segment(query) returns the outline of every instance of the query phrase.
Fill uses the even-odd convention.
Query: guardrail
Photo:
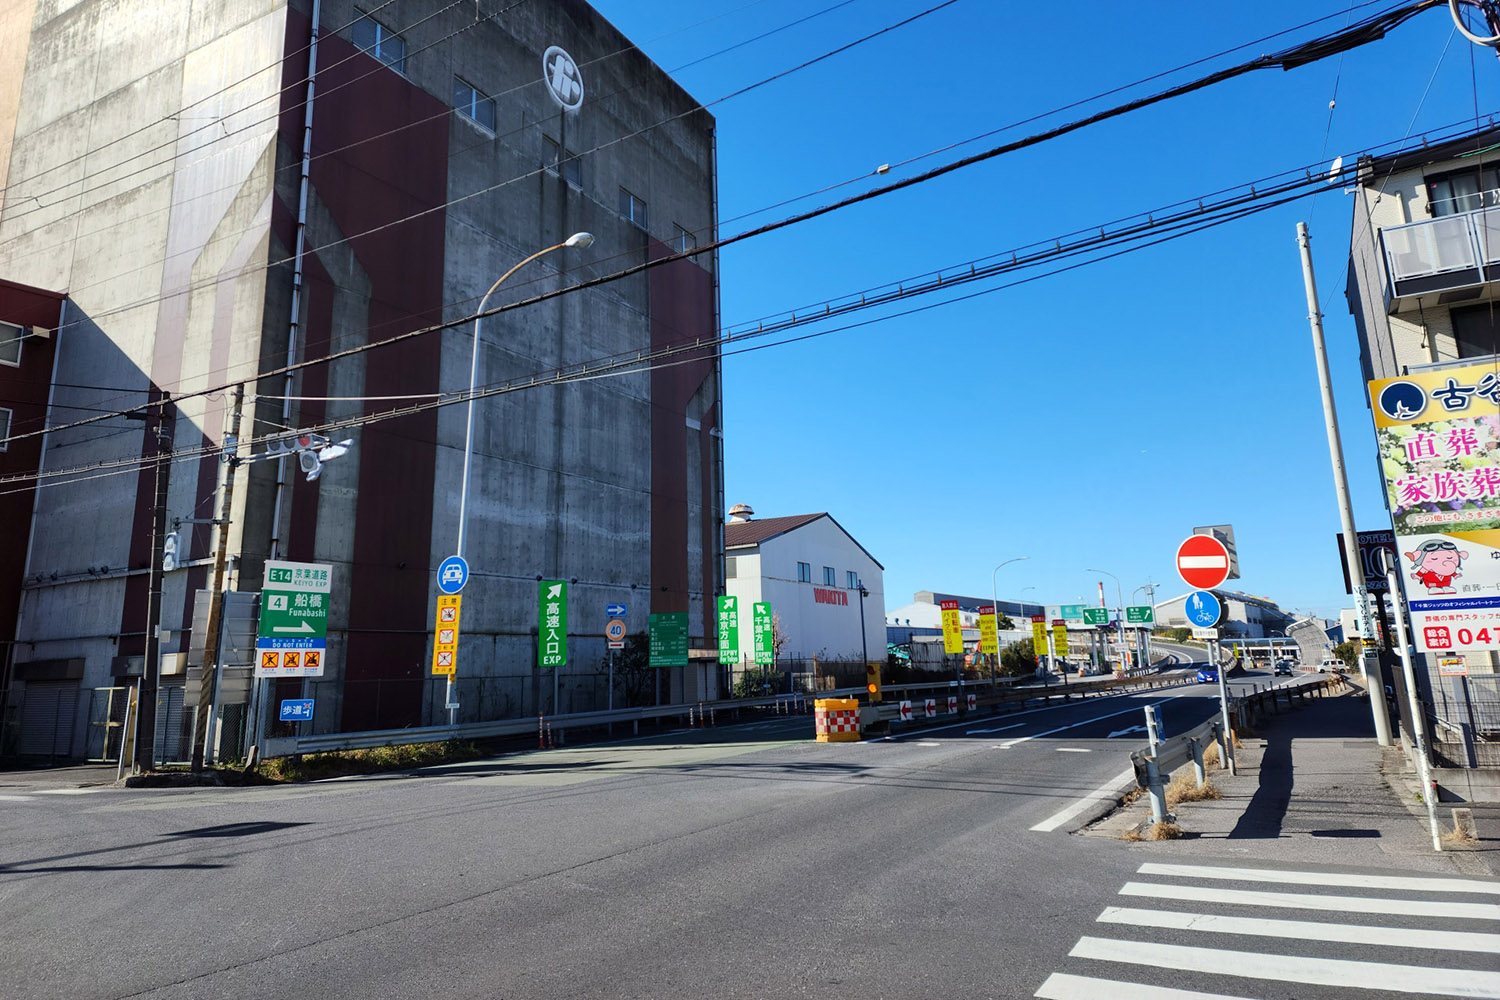
[[[966,690],[977,685],[967,684],[955,694],[951,689],[960,687],[956,684],[950,685],[945,697],[957,699],[957,705],[950,705],[933,698],[932,713],[928,714],[925,698],[920,713],[916,699],[887,700],[862,708],[862,722],[867,730],[872,726],[892,726],[930,721],[945,715],[961,714],[1009,704],[1019,707],[1038,699],[1045,704],[1055,697],[1065,701],[1080,698],[1175,686],[1189,682],[1195,671],[1184,670],[1165,673],[1120,678],[1104,676],[1083,678],[1065,683],[1020,686],[995,693],[982,693]],[[885,688],[883,693],[891,693],[896,688]],[[972,695],[974,701],[971,706],[967,701]],[[918,687],[904,684],[903,688]]]
[[[777,713],[797,714],[809,712],[813,698],[855,697],[866,693],[862,686],[805,694],[799,693],[566,714],[533,716],[493,721],[370,731],[266,738],[259,743],[258,757],[262,758],[458,739],[484,739],[537,733],[541,748],[565,741],[565,731],[629,723],[637,734],[640,722],[677,718],[688,726],[715,725],[718,713],[767,707]],[[1065,684],[1023,685],[1009,679],[1005,687],[992,686],[989,681],[944,680],[884,687],[883,695],[942,692],[944,697],[956,696],[962,709],[968,711],[968,695],[976,695],[976,708],[1006,704],[1117,692],[1121,688],[1150,688],[1182,683],[1184,671],[1119,679],[1108,677],[1081,678]],[[900,711],[898,702],[886,701],[863,709],[867,721],[895,722]]]

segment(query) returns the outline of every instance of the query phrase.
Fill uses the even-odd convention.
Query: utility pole
[[[155,488],[149,570],[149,584],[144,662],[137,706],[135,766],[137,771],[154,769],[156,759],[155,736],[160,653],[159,633],[163,578],[162,548],[166,534],[166,510],[173,439],[170,421],[175,417],[174,407],[169,393],[163,392],[157,407],[156,421]]]
[[[204,638],[204,660],[201,674],[191,762],[192,771],[202,771],[214,706],[213,701],[221,649],[219,642],[223,604],[223,581],[226,563],[235,474],[237,466],[236,452],[240,430],[244,388],[241,384],[236,386],[231,404],[230,427],[225,437],[221,457],[223,481],[220,515],[217,524],[218,533],[210,596],[210,603]]]
[[[1306,223],[1298,222],[1297,228],[1307,304],[1333,474],[1342,527],[1342,539],[1354,593],[1358,625],[1362,636],[1374,635],[1369,625],[1369,602],[1354,523],[1330,374],[1321,315],[1310,250],[1310,240]],[[1393,745],[1378,658],[1366,651],[1362,663],[1377,741],[1380,746]]]

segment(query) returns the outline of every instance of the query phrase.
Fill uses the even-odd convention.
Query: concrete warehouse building
[[[50,738],[60,755],[83,754],[91,691],[133,683],[146,656],[158,413],[171,451],[167,520],[216,518],[221,448],[241,381],[240,459],[265,454],[267,435],[318,427],[354,446],[309,483],[290,461],[239,464],[227,537],[233,590],[259,591],[267,558],[333,566],[325,672],[305,683],[317,711],[306,731],[349,731],[446,722],[442,678],[431,677],[436,565],[456,549],[466,407],[434,406],[468,389],[477,304],[499,275],[528,256],[587,231],[592,247],[559,249],[528,265],[490,299],[491,309],[685,251],[715,238],[715,119],[582,0],[534,2],[395,0],[368,14],[348,0],[219,0],[213,3],[15,0],[0,10],[0,278],[67,295],[65,321],[23,319],[55,329],[49,425],[182,397],[176,404],[34,438],[49,478],[36,495],[14,629],[5,633],[3,754],[25,739],[25,705],[47,683],[76,688],[75,711]],[[651,612],[688,612],[693,646],[713,645],[713,596],[723,592],[720,359],[709,350],[675,357],[679,365],[500,394],[477,402],[458,674],[459,721],[603,707],[604,606],[626,602],[630,631],[644,631]],[[711,251],[485,319],[476,378],[481,387],[711,335],[717,328],[716,255]],[[161,607],[163,688],[181,688],[195,641],[195,593],[209,587],[215,526],[183,523],[180,567],[165,574]],[[568,659],[555,677],[537,666],[538,578],[571,580]],[[665,691],[672,699],[710,695],[685,671]],[[226,727],[245,715],[242,695],[221,703]],[[303,680],[278,681],[269,702],[303,693]],[[285,364],[343,353],[337,360],[269,376]],[[184,727],[197,690],[177,692]],[[225,675],[248,691],[246,664]],[[116,463],[116,474],[63,473]]]
[[[737,597],[741,624],[739,635],[742,663],[753,663],[754,634],[750,626],[755,602],[769,602],[785,641],[778,660],[820,659],[859,662],[868,654],[868,660],[883,661],[886,655],[884,616],[883,566],[827,512],[756,519],[750,506],[737,503],[724,530],[728,595]]]

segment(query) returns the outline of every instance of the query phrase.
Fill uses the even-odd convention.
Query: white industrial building
[[[884,660],[886,651],[883,566],[827,512],[757,519],[749,505],[739,504],[730,510],[724,538],[726,557],[726,594],[738,598],[741,627],[739,631],[741,658],[748,663],[753,657],[754,630],[749,628],[755,603],[769,602],[785,640],[779,659]]]

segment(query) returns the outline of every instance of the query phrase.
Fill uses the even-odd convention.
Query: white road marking
[[[1246,1000],[1238,997],[1140,984],[1058,973],[1053,973],[1033,996],[1045,1000]]]
[[[32,796],[26,795],[20,795],[0,794],[0,801],[23,802],[32,801]]]
[[[57,788],[55,789],[46,789],[38,790],[37,794],[56,795],[83,795],[96,793],[101,790],[96,788]]]
[[[1500,905],[1484,903],[1459,903],[1349,896],[1271,892],[1207,887],[1128,882],[1120,891],[1120,895],[1204,902],[1362,913],[1500,920]]]
[[[993,733],[1002,732],[1010,729],[1022,727],[1027,724],[1018,722],[1007,726],[987,729],[979,729],[967,730],[965,735],[989,734]]]
[[[1500,934],[1489,933],[1412,929],[1307,921],[1236,917],[1109,906],[1098,918],[1099,922],[1141,927],[1152,927],[1255,936],[1458,951],[1474,951],[1500,956]]]
[[[920,747],[938,747],[942,745],[940,742],[928,741],[918,742],[916,745]]]
[[[1057,748],[1057,752],[1074,753],[1087,753],[1092,752],[1091,749],[1085,748],[1075,748],[1065,747],[1063,748]]]
[[[1138,870],[1139,874],[1257,882],[1273,882],[1300,885],[1317,885],[1396,890],[1474,893],[1500,895],[1500,882],[1438,877],[1410,877],[1311,871],[1300,871],[1156,863],[1145,863]]]
[[[1033,740],[1094,723],[1120,715],[1141,711],[1141,707],[1133,707],[1063,726],[1044,732],[1011,740],[1000,746],[1004,749],[1009,749],[1017,745]],[[1184,692],[1177,694],[1171,695],[1150,704],[1158,705],[1185,695],[1190,692]]]
[[[1431,994],[1436,993],[1467,997],[1500,998],[1500,972],[1269,954],[1099,938],[1083,936],[1069,953],[1073,957],[1264,980],[1378,990],[1382,995],[1394,992]]]
[[[1121,787],[1135,779],[1134,768],[1129,768],[1086,796],[1041,822],[1029,828],[1032,832],[1052,832],[1078,815],[1094,803],[1114,798]]]

